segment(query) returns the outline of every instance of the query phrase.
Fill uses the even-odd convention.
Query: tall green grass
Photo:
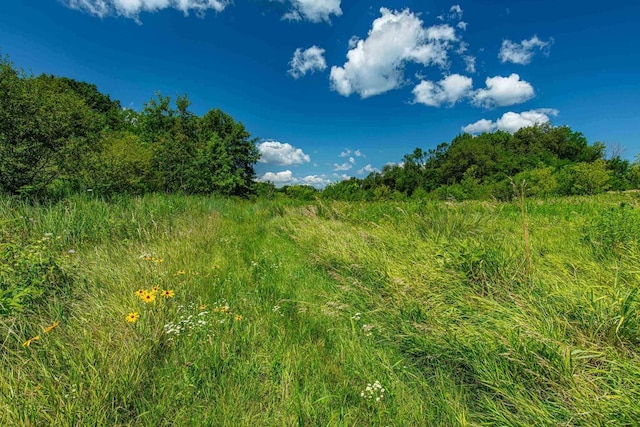
[[[30,266],[41,267],[39,255],[49,255],[67,279],[63,286],[46,286],[38,300],[31,300],[0,318],[0,425],[494,425],[636,425],[640,416],[640,326],[637,291],[640,286],[640,199],[631,195],[523,201],[526,205],[485,202],[335,203],[287,204],[280,202],[155,195],[106,201],[88,194],[45,205],[0,199],[0,220],[5,231],[3,242],[35,242],[47,234],[47,245],[34,251]],[[143,303],[134,292],[155,287],[176,292],[174,297]],[[125,321],[130,312],[140,314],[135,323]]]

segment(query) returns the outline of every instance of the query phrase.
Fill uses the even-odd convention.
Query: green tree
[[[44,189],[56,178],[74,179],[83,167],[87,154],[98,149],[99,132],[103,127],[104,122],[101,116],[89,108],[84,100],[72,91],[59,92],[47,79],[37,79],[16,70],[7,58],[0,58],[0,190],[13,194],[38,191]]]
[[[582,195],[590,195],[600,193],[606,191],[609,187],[609,182],[613,174],[607,168],[607,164],[605,160],[599,159],[592,163],[582,162],[567,166],[559,172],[558,180],[561,191],[565,194]]]
[[[196,133],[201,147],[196,156],[198,165],[202,166],[191,170],[192,177],[196,178],[200,171],[214,177],[215,185],[210,191],[215,191],[226,195],[247,196],[255,192],[255,171],[254,166],[260,156],[259,152],[255,144],[258,138],[253,138],[241,122],[237,122],[229,115],[218,109],[214,109],[208,112],[198,120]]]
[[[617,191],[622,191],[630,188],[629,176],[631,169],[631,163],[627,160],[622,158],[618,155],[617,155],[607,160],[607,169],[611,172],[610,189]]]
[[[72,92],[85,101],[85,104],[94,111],[104,117],[104,123],[109,129],[116,130],[122,129],[123,125],[123,117],[121,105],[119,101],[111,99],[109,95],[104,94],[100,92],[95,84],[79,81],[65,77],[43,74],[36,78],[43,81],[48,86],[58,93]]]
[[[84,179],[87,185],[103,194],[124,193],[141,194],[148,190],[148,186],[150,181],[149,176],[151,170],[152,152],[149,147],[142,144],[140,137],[130,132],[112,132],[104,134],[101,151],[93,157],[92,166],[88,168],[87,175]]]

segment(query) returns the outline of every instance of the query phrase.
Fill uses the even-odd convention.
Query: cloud
[[[347,171],[351,169],[352,169],[353,165],[354,162],[349,161],[341,164],[334,164],[334,171]],[[349,158],[352,159],[354,158]]]
[[[395,167],[395,166],[400,167],[404,167],[404,162],[402,161],[400,162],[388,162],[384,165],[386,166]]]
[[[283,16],[283,19],[294,20],[296,21],[305,20],[316,23],[323,22],[330,22],[330,15],[340,16],[342,15],[341,4],[341,0],[290,0],[287,2],[291,4],[291,10]]]
[[[542,51],[545,56],[549,55],[550,46],[554,43],[552,37],[547,42],[540,40],[535,34],[531,39],[521,41],[520,43],[516,43],[509,40],[503,40],[498,56],[502,63],[509,62],[517,64],[525,65],[530,63],[534,54],[534,49],[537,48]]]
[[[293,146],[287,143],[282,143],[275,141],[266,141],[256,145],[261,155],[259,162],[280,165],[298,165],[310,162],[310,156],[304,153],[301,149],[293,147]]]
[[[360,175],[362,175],[366,173],[380,172],[380,170],[374,167],[370,164],[368,164],[356,172]]]
[[[462,131],[466,133],[475,134],[494,131],[497,127],[493,121],[486,119],[481,119],[476,122],[462,127]]]
[[[70,8],[82,11],[101,18],[108,16],[122,16],[130,18],[137,19],[140,13],[145,12],[153,12],[164,9],[169,8],[180,10],[187,16],[191,11],[199,15],[203,15],[208,10],[213,10],[217,12],[222,12],[226,7],[232,3],[232,0],[62,0],[63,4]]]
[[[304,51],[300,48],[296,49],[292,58],[289,64],[291,67],[288,73],[296,79],[305,75],[309,72],[312,73],[316,71],[324,71],[327,67],[324,55],[325,50],[314,45]]]
[[[472,79],[468,77],[457,74],[453,74],[446,77],[439,82],[423,81],[413,89],[414,98],[414,102],[430,106],[438,107],[444,104],[453,105],[458,101],[466,97],[471,93],[472,85]]]
[[[465,55],[464,54],[463,59],[465,62],[465,70],[469,73],[475,73],[476,71],[476,60],[475,56],[469,55]]]
[[[309,175],[301,178],[294,176],[292,170],[284,170],[286,171],[274,172],[267,172],[256,180],[259,182],[272,182],[277,187],[281,187],[287,185],[309,185],[318,188],[322,188],[331,183],[332,181],[325,176],[327,175]]]
[[[559,111],[555,109],[545,108],[540,108],[519,113],[511,112],[504,113],[501,118],[494,122],[486,119],[482,119],[466,126],[462,127],[463,132],[474,134],[499,130],[507,131],[513,133],[522,128],[540,124],[549,123],[552,115],[554,117],[558,115]]]
[[[473,97],[474,104],[488,108],[496,106],[508,106],[524,102],[532,98],[535,93],[531,84],[525,81],[521,80],[518,74],[513,73],[508,77],[495,76],[486,78],[486,89],[480,89],[476,91]]]
[[[332,182],[329,178],[328,180],[325,175],[310,175],[302,178],[300,182],[306,185],[310,185],[317,188],[322,188],[331,183]]]
[[[353,151],[351,149],[347,148],[344,151],[339,154],[339,157],[350,157],[353,153],[353,156],[358,157],[362,157],[366,158],[366,156],[362,153],[360,149]]]
[[[463,31],[467,29],[468,23],[463,21],[461,21],[455,26]]]
[[[340,174],[334,173],[333,176],[334,177],[341,181],[352,179],[350,178],[352,177],[346,174]]]
[[[437,25],[425,28],[420,18],[409,10],[397,11],[380,8],[381,17],[375,19],[366,39],[351,38],[347,55],[347,61],[341,66],[332,66],[330,76],[332,89],[345,97],[355,93],[365,98],[399,88],[405,84],[404,65],[412,62],[427,66],[435,65],[445,69],[448,64],[448,51],[457,39],[454,28],[446,24]]]
[[[558,116],[558,110],[552,109],[537,109],[520,113],[508,112],[504,114],[501,118],[497,120],[497,129],[504,130],[513,133],[520,129],[520,128],[527,127],[537,124],[542,124],[550,122],[550,116]]]
[[[463,12],[462,8],[458,5],[453,5],[450,9],[450,16],[448,16],[452,19],[461,19],[463,14]]]
[[[277,185],[289,185],[297,182],[297,179],[293,177],[293,173],[289,170],[278,172],[266,172],[262,177],[258,178],[258,181],[265,182],[272,182]]]

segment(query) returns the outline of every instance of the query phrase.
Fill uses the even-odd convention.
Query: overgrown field
[[[636,193],[592,197],[493,203],[480,202],[324,203],[297,204],[280,201],[242,201],[201,197],[151,196],[104,201],[92,196],[70,198],[53,204],[33,204],[7,199],[0,200],[0,425],[5,426],[166,426],[336,426],[637,426],[640,421],[640,325],[638,295],[640,284],[640,198]]]

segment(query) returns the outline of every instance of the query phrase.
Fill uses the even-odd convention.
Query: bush
[[[52,236],[48,234],[39,239],[27,241],[20,240],[14,237],[8,237],[0,235],[0,315],[5,315],[23,311],[58,289],[64,288],[70,284],[71,278],[65,271],[61,257],[55,253],[51,240]]]
[[[517,183],[525,182],[525,188],[526,196],[548,196],[554,194],[557,190],[558,184],[552,167],[539,167],[539,168],[523,171],[515,176],[514,181]]]
[[[609,188],[609,183],[612,177],[612,172],[608,170],[606,161],[600,159],[590,163],[583,162],[568,166],[562,169],[559,175],[560,190],[563,194],[570,195],[591,195],[601,193],[605,191]]]

